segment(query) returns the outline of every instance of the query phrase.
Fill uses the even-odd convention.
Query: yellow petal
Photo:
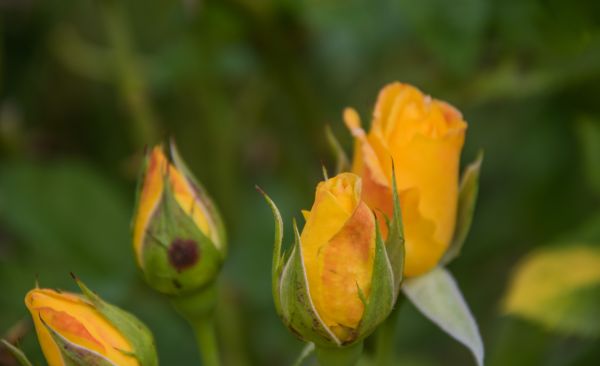
[[[421,136],[416,136],[409,144],[402,146],[396,146],[393,152],[394,161],[397,167],[396,172],[398,190],[417,189],[419,194],[418,210],[422,216],[435,224],[435,230],[434,239],[445,246],[442,251],[449,245],[454,231],[458,196],[458,178],[460,153],[465,135],[454,135],[441,140],[434,140]]]
[[[382,89],[375,108],[373,124],[370,132],[389,144],[390,150],[395,145],[407,143],[417,134],[436,139],[463,131],[467,126],[459,112],[447,103],[436,100],[424,94],[416,88],[408,84],[392,83]]]
[[[359,295],[359,287],[366,299],[370,296],[375,243],[375,221],[372,213],[365,203],[361,202],[351,217],[342,228],[319,253],[319,273],[321,284],[319,292],[310,292],[313,299],[318,298],[315,305],[325,324],[343,341],[349,340],[353,335],[352,331],[357,328],[363,315],[364,307]]]
[[[318,185],[315,200],[301,235],[302,251],[311,298],[316,309],[324,322],[340,339],[345,340],[352,336],[352,330],[358,325],[364,310],[363,305],[358,295],[358,285],[367,297],[370,292],[370,286],[374,246],[374,219],[370,210],[360,199],[360,177],[350,173],[343,173]]]
[[[97,352],[116,364],[126,366],[135,366],[140,365],[135,358],[124,354],[120,350],[128,352],[132,351],[131,345],[116,328],[112,325],[90,305],[75,295],[62,293],[46,289],[36,289],[29,292],[26,297],[25,302],[32,316],[40,344],[49,366],[60,366],[64,365],[60,351],[42,320],[49,326],[69,341],[87,349]]]
[[[405,275],[410,276],[421,274],[434,266],[450,243],[454,230],[458,196],[458,181],[460,154],[464,143],[466,124],[458,111],[448,104],[424,95],[416,88],[407,84],[393,83],[383,88],[377,100],[371,129],[366,137],[360,126],[352,116],[346,122],[356,139],[355,163],[352,169],[364,179],[363,199],[375,211],[381,211],[391,218],[392,208],[391,182],[392,178],[392,158],[395,166],[397,184],[399,192],[414,191],[418,198],[412,199],[410,208],[400,196],[404,222],[407,250]],[[385,225],[381,225],[383,234],[387,234]]]
[[[368,169],[371,179],[382,185],[388,185],[389,176],[387,178],[381,164],[381,156],[378,155],[371,145],[365,133],[360,124],[360,119],[357,112],[353,109],[347,107],[344,112],[344,119],[348,128],[355,139],[355,152],[352,170],[355,173],[361,175]],[[388,154],[388,159],[391,163],[391,155]]]
[[[436,266],[447,247],[446,244],[437,240],[434,235],[436,226],[434,222],[422,216],[419,209],[419,192],[415,189],[411,189],[400,193],[401,208],[402,214],[405,238],[405,261],[404,272],[405,276],[410,277],[418,276],[427,272]]]
[[[216,234],[212,229],[212,224],[209,220],[209,216],[205,206],[198,197],[190,183],[183,175],[183,174],[172,165],[169,165],[169,173],[170,181],[176,200],[181,208],[191,216],[195,223],[204,235],[212,239],[215,244],[219,245]]]
[[[309,221],[308,220],[310,216],[310,211],[306,210],[301,210],[301,212],[305,221]]]
[[[140,194],[137,212],[135,218],[133,238],[133,244],[139,266],[143,266],[142,257],[142,253],[143,245],[147,228],[152,217],[161,200],[164,185],[163,178],[165,175],[168,163],[163,153],[161,145],[153,148],[149,156]]]
[[[346,125],[349,130],[354,137],[354,153],[352,165],[352,172],[359,174],[363,169],[364,162],[363,161],[363,152],[361,148],[361,136],[364,140],[365,133],[361,126],[360,118],[358,114],[355,109],[351,108],[345,108],[343,114],[343,118]]]
[[[408,277],[420,275],[432,269],[438,262],[445,251],[447,246],[443,243],[435,239],[434,235],[436,226],[433,221],[425,218],[421,213],[419,207],[419,191],[414,188],[400,192],[399,197],[401,207],[405,240],[405,261],[404,274]],[[369,178],[369,173],[367,169],[363,183],[363,200],[368,206],[377,208],[376,214],[383,238],[387,238],[388,230],[386,216],[389,220],[393,215],[393,195],[390,187],[380,185],[375,181]]]

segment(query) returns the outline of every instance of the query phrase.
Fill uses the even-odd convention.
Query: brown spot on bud
[[[178,238],[173,241],[169,247],[168,252],[168,258],[170,263],[177,271],[181,271],[186,269],[195,265],[198,260],[200,255],[198,247],[195,241],[190,239],[184,239]]]

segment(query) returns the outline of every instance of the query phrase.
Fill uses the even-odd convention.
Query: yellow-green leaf
[[[581,244],[572,245],[542,249],[534,252],[527,257],[518,265],[504,302],[504,311],[541,324],[554,330],[583,335],[600,335],[600,316],[597,311],[600,307],[600,247]]]

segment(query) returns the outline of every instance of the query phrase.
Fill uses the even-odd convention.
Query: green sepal
[[[332,153],[336,161],[336,168],[335,175],[336,175],[342,172],[350,170],[350,162],[342,146],[337,139],[334,134],[330,126],[326,124],[325,128],[325,132],[326,138]]]
[[[405,241],[404,236],[402,215],[398,192],[395,171],[395,167],[392,161],[392,188],[393,210],[393,216],[391,220],[387,219],[386,220],[388,227],[388,237],[385,244],[385,247],[393,273],[394,289],[394,299],[398,296],[403,278],[403,274],[405,257]]]
[[[369,335],[386,319],[393,308],[397,295],[395,291],[394,272],[389,260],[387,252],[377,220],[375,220],[376,226],[375,253],[371,284],[371,292],[367,300],[363,315],[357,330],[357,337],[354,341],[364,339]]]
[[[158,359],[154,339],[152,334],[145,324],[132,314],[106,302],[100,298],[97,294],[92,291],[79,279],[73,276],[83,295],[106,320],[119,330],[119,331],[127,340],[131,344],[132,352],[121,351],[123,354],[132,355],[138,360],[141,366],[158,366]]]
[[[220,213],[218,209],[202,184],[195,177],[182,158],[176,146],[174,139],[171,139],[170,144],[170,155],[174,165],[184,176],[192,186],[197,197],[204,205],[208,211],[209,220],[213,222],[216,228],[219,240],[217,247],[225,259],[227,252],[227,239],[225,226]]]
[[[290,256],[282,271],[279,283],[280,289],[279,289],[282,317],[286,326],[296,335],[303,340],[312,342],[319,346],[331,347],[332,346],[341,346],[341,342],[324,323],[318,314],[312,302],[302,256],[301,241],[297,226],[294,219],[293,229],[294,227],[295,242]]]
[[[436,267],[430,271],[420,276],[407,279],[404,283],[402,288],[405,295],[420,312],[449,335],[464,345],[470,350],[479,366],[484,366],[484,347],[477,323],[470,310],[453,276],[444,267]]]
[[[223,261],[222,254],[213,243],[197,226],[190,215],[181,208],[174,195],[169,180],[165,176],[163,194],[160,203],[155,212],[148,227],[142,252],[142,269],[146,280],[152,287],[161,292],[172,295],[177,295],[191,293],[207,285],[216,279]],[[177,269],[169,262],[169,250],[176,239],[187,240],[192,240],[197,248],[197,260],[193,265]]]
[[[285,263],[284,258],[281,253],[283,234],[283,221],[279,210],[274,202],[260,187],[256,186],[256,188],[262,195],[271,209],[275,223],[275,227],[274,242],[272,264],[272,292],[275,308],[278,315],[282,316],[280,288],[281,275]]]
[[[475,208],[478,192],[480,170],[484,155],[483,151],[480,151],[477,156],[474,162],[468,165],[461,179],[459,190],[459,195],[458,199],[456,223],[455,230],[452,241],[440,262],[442,266],[447,264],[459,256],[470,229]]]
[[[29,360],[23,351],[21,350],[4,339],[0,339],[0,343],[4,344],[4,345],[21,366],[32,366],[31,362]]]
[[[68,340],[57,332],[40,317],[41,322],[48,331],[59,349],[66,366],[79,366],[83,365],[88,366],[118,366],[102,355],[94,351],[78,345]]]

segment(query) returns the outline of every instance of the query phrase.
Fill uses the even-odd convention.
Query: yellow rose
[[[322,364],[332,364],[331,360],[345,355],[354,360],[361,353],[363,341],[388,317],[396,301],[401,284],[404,251],[401,236],[393,234],[384,243],[375,214],[362,199],[362,182],[360,177],[352,173],[343,173],[318,184],[313,205],[310,211],[302,211],[306,222],[301,234],[294,220],[294,245],[287,254],[282,255],[283,221],[276,204],[260,189],[271,209],[275,220],[275,235],[272,274],[272,290],[276,310],[287,327],[296,335],[306,341],[314,343],[317,349],[317,357]],[[394,195],[393,200],[396,208],[387,230],[398,234],[402,231],[398,198]]]
[[[362,318],[364,306],[359,295],[360,290],[367,299],[370,295],[375,243],[375,221],[373,213],[361,199],[361,182],[359,177],[350,173],[344,173],[318,184],[312,210],[304,212],[306,223],[301,235],[301,246],[311,298],[316,310],[324,323],[342,342],[350,339]]]
[[[378,98],[373,117],[371,129],[368,134],[363,131],[357,112],[348,108],[344,114],[345,121],[355,138],[355,152],[352,170],[363,178],[363,200],[377,212],[382,212],[390,218],[392,214],[392,158],[394,163],[403,219],[406,252],[404,274],[409,277],[421,275],[436,266],[451,242],[455,227],[459,185],[459,163],[467,125],[459,111],[448,104],[424,95],[412,85],[393,83],[383,88]],[[386,225],[380,225],[385,236]],[[378,214],[381,223],[382,215]]]
[[[33,289],[26,295],[25,302],[31,314],[42,350],[49,366],[63,366],[75,364],[96,365],[142,366],[157,365],[156,356],[151,335],[141,323],[131,315],[102,302],[96,297],[92,300],[79,295],[54,291],[49,289]],[[100,311],[95,304],[96,300],[100,301],[101,306],[105,312]],[[133,330],[133,334],[126,334],[128,330]],[[125,324],[125,328],[121,328],[119,323]],[[134,323],[136,327],[129,327]],[[136,345],[142,349],[136,349]]]
[[[163,152],[162,146],[156,146],[148,153],[139,187],[137,207],[133,222],[133,245],[138,264],[144,273],[148,283],[161,292],[172,294],[188,292],[202,287],[214,280],[225,256],[226,249],[223,226],[218,212],[210,199],[185,166],[173,146],[170,148],[173,162],[169,161]]]

